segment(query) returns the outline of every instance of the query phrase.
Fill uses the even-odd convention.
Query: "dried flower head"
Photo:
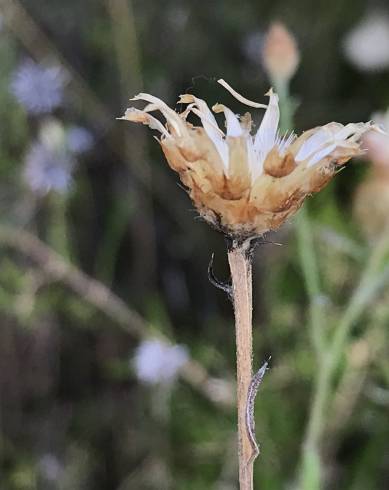
[[[294,37],[281,22],[276,22],[271,25],[269,30],[265,37],[262,54],[264,66],[270,78],[276,81],[286,82],[292,78],[298,66],[300,59],[296,41]]]
[[[297,138],[294,133],[282,136],[278,132],[279,117],[278,96],[271,91],[267,94],[270,100],[268,106],[250,101],[237,93],[223,80],[218,81],[242,103],[252,107],[267,109],[258,130],[251,134],[252,122],[249,112],[239,118],[225,105],[217,104],[212,108],[215,113],[223,112],[226,120],[226,132],[222,131],[206,102],[190,94],[182,95],[178,102],[188,104],[185,111],[178,114],[157,97],[142,93],[131,100],[145,100],[148,104],[143,110],[129,108],[122,119],[145,124],[161,133],[159,142],[171,168],[179,173],[181,179],[201,216],[207,221],[228,235],[242,238],[262,235],[267,231],[276,229],[298,210],[307,196],[318,191],[328,183],[340,167],[352,157],[361,153],[359,141],[362,135],[373,126],[362,123],[342,125],[334,122],[307,131]],[[191,112],[200,119],[201,125],[195,126],[187,121],[187,117]],[[149,113],[159,110],[167,121],[165,126]]]
[[[352,30],[346,35],[343,45],[345,55],[356,67],[363,71],[377,71],[385,69],[389,67],[389,16],[383,12],[373,12],[368,15]]]
[[[157,339],[143,341],[137,349],[133,360],[136,373],[139,380],[145,383],[154,384],[168,384],[174,381],[177,376],[180,369],[188,360],[188,353],[186,347],[179,345],[170,345]]]
[[[40,114],[49,113],[61,105],[63,101],[64,93],[64,86],[66,82],[66,77],[62,68],[58,66],[52,66],[46,67],[36,63],[31,60],[27,60],[20,65],[15,72],[12,78],[10,89],[18,101],[29,113],[36,114]]]

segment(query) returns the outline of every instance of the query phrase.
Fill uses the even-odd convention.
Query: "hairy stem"
[[[248,241],[244,243],[234,246],[228,251],[228,258],[231,272],[232,282],[232,291],[235,317],[236,339],[237,363],[237,399],[238,421],[238,442],[239,476],[240,490],[253,490],[253,461],[251,461],[253,450],[248,434],[246,422],[247,396],[252,377],[252,272],[251,259],[249,251],[250,245]]]

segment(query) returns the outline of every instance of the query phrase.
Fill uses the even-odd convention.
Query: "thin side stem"
[[[320,284],[318,267],[314,247],[312,232],[307,212],[304,206],[300,211],[296,219],[297,242],[300,260],[305,284],[309,299],[310,326],[312,341],[316,353],[319,372],[321,369],[320,365],[322,357],[326,354],[326,344],[324,322],[324,315],[321,298],[322,294]]]
[[[322,360],[319,372],[316,380],[313,400],[310,413],[305,440],[304,442],[303,451],[309,453],[314,452],[319,458],[319,446],[320,438],[324,425],[325,411],[331,391],[332,367],[328,357],[324,360]]]
[[[387,282],[389,273],[389,266],[382,270],[382,263],[388,251],[389,246],[388,238],[384,236],[376,245],[371,254],[361,278],[360,282],[351,297],[347,307],[338,324],[331,340],[327,345],[327,351],[321,362],[315,387],[313,401],[310,412],[308,425],[303,447],[302,476],[301,488],[309,490],[320,488],[321,472],[319,468],[314,488],[311,480],[305,485],[307,469],[314,459],[320,465],[320,444],[326,421],[327,410],[332,393],[332,386],[334,375],[339,364],[352,328],[367,306],[374,298],[379,291],[383,284]]]
[[[228,258],[231,272],[232,282],[232,290],[234,306],[236,335],[237,369],[237,400],[238,422],[238,442],[239,476],[240,490],[253,490],[253,461],[251,461],[253,450],[249,437],[246,422],[247,397],[249,388],[252,378],[252,270],[251,259],[248,253],[249,243],[231,248],[228,253]]]
[[[52,193],[49,197],[48,206],[49,204],[49,218],[48,235],[47,239],[50,246],[59,254],[66,259],[70,261],[71,255],[67,225],[67,197],[56,193]]]

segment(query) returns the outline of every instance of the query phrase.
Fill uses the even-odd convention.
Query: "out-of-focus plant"
[[[235,355],[232,336],[226,332],[230,305],[207,286],[203,267],[211,249],[218,251],[218,238],[203,226],[191,226],[184,195],[160,164],[158,148],[140,127],[130,132],[111,117],[139,87],[171,102],[176,91],[204,93],[215,101],[222,97],[212,79],[216,72],[237,81],[251,94],[269,89],[259,70],[264,22],[285,11],[298,34],[304,62],[292,88],[311,109],[297,112],[296,123],[306,128],[335,116],[340,120],[362,119],[375,108],[387,104],[387,20],[384,5],[377,15],[370,5],[361,16],[361,5],[335,1],[300,8],[299,0],[278,0],[270,3],[246,2],[243,8],[233,2],[219,2],[217,20],[193,0],[166,3],[111,0],[101,2],[0,0],[0,111],[3,123],[0,138],[0,487],[8,490],[141,489],[181,488],[196,490],[213,487],[223,490],[236,488],[237,472],[233,376]],[[263,450],[255,475],[257,486],[270,490],[291,487],[311,385],[317,365],[303,325],[306,314],[298,254],[292,239],[287,247],[262,246],[255,260],[256,273],[254,358],[265,359],[272,353],[272,364],[256,412],[258,438]],[[333,380],[320,450],[323,479],[329,486],[358,490],[384,487],[387,479],[386,462],[389,355],[385,332],[389,316],[387,293],[366,308],[349,337]],[[320,279],[313,315],[323,310],[325,336],[332,334],[371,248],[375,246],[385,214],[385,177],[375,163],[365,180],[363,165],[355,172],[346,171],[309,205],[308,229]],[[270,49],[274,57],[267,70],[283,70],[272,85],[281,99],[281,128],[292,128],[290,120],[297,106],[284,79],[291,80],[300,57],[295,41],[279,22]],[[137,377],[133,359],[151,341],[165,346],[156,353],[175,353],[174,345],[187,345],[186,360],[168,383],[146,384]],[[165,357],[146,349],[143,359],[147,369],[164,380]],[[344,48],[351,31],[354,54],[364,58],[346,63],[338,56],[339,38],[345,34]],[[348,197],[360,179],[354,203],[356,221],[351,220]],[[292,227],[284,226],[276,241],[289,241]],[[367,147],[370,136],[385,142],[377,132],[367,134],[362,146]],[[369,199],[363,197],[364,189],[370,188]],[[379,145],[379,154],[385,155],[385,145]],[[193,112],[187,121],[197,121]]]
[[[377,71],[381,71],[389,67],[389,15],[383,11],[376,11],[372,10],[363,18],[361,22],[350,31],[345,37],[343,43],[343,49],[345,55],[349,61],[362,71],[372,72]]]
[[[376,133],[367,133],[364,138],[364,145],[367,151],[367,155],[372,163],[369,170],[369,175],[361,182],[356,191],[354,199],[354,214],[359,225],[363,235],[367,238],[372,247],[377,240],[381,236],[389,233],[389,221],[388,217],[389,195],[389,138],[388,134],[389,128],[389,111],[383,113],[376,113],[371,116],[382,127],[386,134]]]
[[[310,304],[310,315],[309,327],[316,360],[316,364],[313,393],[304,440],[302,446],[301,466],[299,470],[297,488],[307,490],[318,490],[323,487],[325,478],[325,467],[321,451],[323,440],[330,416],[328,412],[336,387],[336,376],[350,340],[350,336],[353,326],[376,297],[381,288],[389,279],[389,269],[384,267],[389,248],[389,239],[382,222],[375,227],[376,242],[372,248],[359,282],[345,306],[343,312],[338,314],[332,329],[328,329],[326,319],[329,302],[323,302],[322,298],[328,294],[322,290],[318,260],[313,239],[312,226],[307,210],[303,208],[296,220],[296,233],[300,260]],[[292,116],[293,101],[289,95],[289,82],[297,67],[296,43],[292,35],[282,26],[275,24],[270,29],[265,40],[263,54],[265,68],[270,79],[275,86],[280,86],[284,97],[280,98],[280,110],[284,113],[283,130],[287,131],[293,127]],[[367,58],[361,51],[362,47],[355,45],[369,39],[369,43],[374,41],[369,34],[373,20],[369,22],[351,35],[347,42],[348,52],[358,51],[358,55]],[[371,213],[371,207],[367,203],[365,186],[360,190],[360,201],[358,207],[366,218],[366,227],[370,227],[371,221],[377,213]],[[381,154],[387,141],[387,136],[378,131],[368,131],[364,136],[365,143],[369,141],[378,154],[377,142],[381,142]],[[383,27],[384,19],[375,19],[382,31],[387,31],[387,26]],[[386,62],[381,58],[377,62],[380,66]],[[378,195],[372,191],[371,202]],[[376,205],[385,205],[381,198]],[[332,267],[329,263],[323,267]],[[378,31],[374,34],[379,36]]]

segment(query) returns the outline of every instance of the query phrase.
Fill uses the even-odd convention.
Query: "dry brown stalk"
[[[228,258],[231,272],[232,284],[232,290],[235,318],[237,365],[237,400],[238,422],[238,441],[239,475],[240,490],[253,490],[253,461],[252,456],[253,450],[252,443],[249,437],[246,420],[247,398],[252,378],[252,269],[250,253],[250,242],[246,241],[242,244],[232,246],[228,253]]]

